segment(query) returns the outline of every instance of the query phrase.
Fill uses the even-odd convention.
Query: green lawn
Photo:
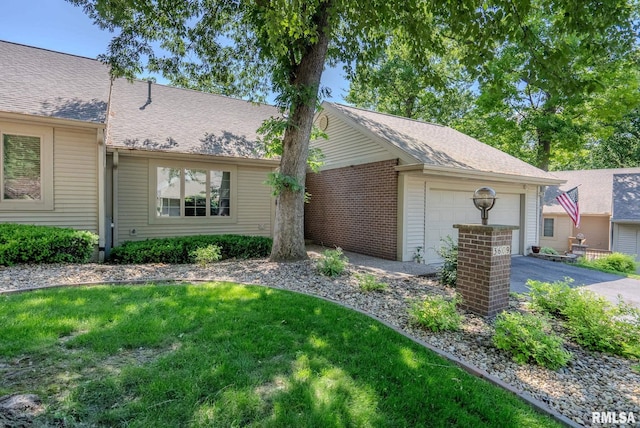
[[[48,408],[38,423],[56,425],[156,427],[196,426],[321,427],[509,426],[526,427],[560,426],[548,418],[537,413],[514,396],[472,376],[383,325],[363,315],[316,298],[266,288],[225,283],[211,283],[200,285],[103,286],[87,288],[63,288],[0,296],[0,394],[35,393],[43,399]]]

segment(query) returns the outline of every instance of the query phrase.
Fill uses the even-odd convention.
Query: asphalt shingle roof
[[[435,167],[444,167],[498,174],[513,175],[547,180],[557,178],[552,175],[527,163],[449,127],[366,110],[333,103],[327,103],[332,107],[345,115],[357,124],[368,129],[375,134],[410,155],[416,162]]]
[[[567,182],[561,186],[548,186],[545,191],[543,212],[551,214],[556,213],[565,214],[564,209],[558,203],[555,198],[563,192],[579,186],[579,205],[581,214],[602,215],[609,215],[612,213],[613,195],[613,178],[615,174],[636,174],[640,173],[640,168],[622,168],[620,169],[580,170],[576,171],[554,171],[553,174],[559,178],[566,180]]]
[[[257,143],[257,130],[264,120],[280,114],[275,107],[254,104],[238,99],[167,86],[152,84],[151,102],[147,105],[148,85],[146,81],[129,82],[124,78],[111,81],[108,66],[96,60],[4,41],[0,41],[0,111],[107,124],[106,142],[109,147],[247,158],[264,158]]]
[[[22,45],[0,40],[0,105],[0,110],[9,112],[98,123],[104,123],[106,119],[107,106],[109,98],[110,80],[108,67],[96,60]]]
[[[147,81],[135,81],[131,83],[123,79],[117,79],[114,83],[109,114],[107,137],[107,144],[112,147],[145,150],[260,159],[265,157],[257,143],[257,130],[265,119],[279,115],[278,110],[272,106],[254,104],[246,101],[213,94],[155,84],[151,84],[151,102],[147,103],[149,87]]]
[[[612,221],[636,221],[640,222],[640,171],[639,173],[623,174],[617,174],[613,175],[613,212]]]

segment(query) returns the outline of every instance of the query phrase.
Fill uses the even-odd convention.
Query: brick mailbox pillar
[[[462,308],[483,316],[494,316],[508,307],[510,284],[512,231],[520,228],[516,226],[468,224],[464,225],[458,224],[453,227],[459,230],[458,243],[457,290],[462,299]]]

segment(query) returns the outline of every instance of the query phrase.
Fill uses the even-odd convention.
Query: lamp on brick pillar
[[[496,192],[492,188],[488,187],[481,187],[474,192],[473,199],[474,204],[481,212],[482,225],[488,225],[488,211],[492,209],[495,203],[496,199]]]

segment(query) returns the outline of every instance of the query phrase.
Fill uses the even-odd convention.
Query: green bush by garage
[[[167,238],[150,239],[142,241],[129,241],[112,249],[109,258],[110,263],[121,264],[166,263],[177,264],[194,263],[196,250],[213,246],[220,247],[220,259],[239,259],[262,258],[267,257],[270,253],[272,245],[272,238],[260,236],[228,235],[203,235]]]
[[[0,227],[0,265],[7,266],[18,264],[51,263],[86,263],[92,260],[98,241],[98,236],[91,232],[65,228],[7,223],[2,223]]]

